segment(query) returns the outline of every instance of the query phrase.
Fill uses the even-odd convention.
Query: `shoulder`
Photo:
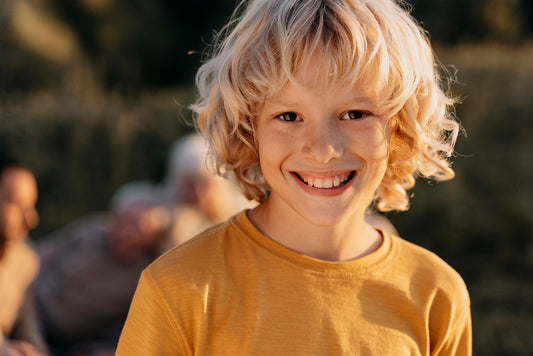
[[[213,227],[166,253],[155,261],[143,271],[136,292],[136,305],[140,305],[147,310],[157,308],[181,330],[190,330],[197,316],[202,314],[209,295],[215,290],[222,288],[235,261],[243,244],[246,245],[238,235],[242,233],[234,222],[232,217],[229,221]]]
[[[393,237],[393,248],[391,268],[388,269],[389,274],[384,276],[392,284],[401,285],[406,297],[423,311],[433,343],[437,343],[437,340],[447,340],[454,332],[461,333],[465,331],[467,335],[470,323],[470,300],[466,285],[459,273],[433,252],[397,237]]]
[[[425,293],[429,292],[436,298],[442,298],[462,304],[466,307],[469,303],[469,298],[467,288],[463,279],[459,273],[441,258],[433,252],[398,237],[392,237],[395,248],[395,264],[400,271],[405,271],[410,278],[411,288],[412,291],[421,290]]]
[[[397,251],[397,258],[403,267],[410,271],[410,279],[407,291],[411,299],[422,306],[425,314],[430,338],[431,349],[437,354],[463,354],[462,350],[468,350],[471,343],[471,322],[470,301],[467,288],[460,274],[434,253],[421,247],[400,239],[396,237]]]

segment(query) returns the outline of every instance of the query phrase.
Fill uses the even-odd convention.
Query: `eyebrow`
[[[374,108],[377,106],[376,101],[369,97],[363,94],[359,95],[355,95],[346,99],[338,103],[341,105],[351,106],[356,104],[364,106],[368,106]],[[292,107],[302,105],[302,101],[293,101],[287,100],[280,95],[276,95],[275,97],[268,98],[264,101],[272,105],[287,107]]]
[[[284,98],[279,98],[271,97],[273,98],[268,98],[264,101],[265,103],[267,102],[271,105],[287,106],[289,107],[294,106],[301,105],[301,102],[297,101],[285,101]]]

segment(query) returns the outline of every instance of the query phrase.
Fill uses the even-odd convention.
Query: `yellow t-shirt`
[[[346,262],[327,262],[300,255],[278,244],[258,231],[243,211],[225,223],[211,229],[164,255],[143,272],[120,339],[116,355],[353,355],[471,355],[471,331],[469,297],[464,283],[457,273],[434,254],[394,236],[383,233],[383,243],[375,252],[357,260]]]

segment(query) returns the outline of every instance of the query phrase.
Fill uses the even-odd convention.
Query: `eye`
[[[373,114],[367,111],[355,110],[351,110],[353,111],[348,111],[347,113],[343,115],[341,119],[344,120],[357,120],[373,115]]]
[[[282,120],[288,122],[292,122],[301,120],[299,116],[296,113],[292,112],[287,112],[277,116]]]

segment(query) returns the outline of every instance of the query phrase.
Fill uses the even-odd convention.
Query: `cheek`
[[[372,138],[372,145],[373,149],[371,154],[371,158],[369,158],[374,164],[376,169],[375,173],[377,178],[381,181],[387,169],[389,157],[389,142],[388,137],[385,133],[383,128],[376,129]]]
[[[279,154],[277,150],[278,147],[274,145],[260,145],[259,150],[259,162],[261,170],[266,179],[269,173],[277,166]]]
[[[371,126],[355,131],[354,133],[350,138],[350,142],[352,142],[353,151],[357,152],[365,159],[374,163],[387,162],[388,156],[388,141],[384,129],[380,126]]]
[[[293,134],[273,129],[265,129],[259,130],[258,141],[258,147],[260,163],[262,170],[264,165],[268,165],[278,163],[291,151],[291,148],[296,139]]]
[[[374,138],[374,159],[381,161],[387,162],[388,160],[389,148],[389,142],[387,136],[382,132],[378,132]]]

